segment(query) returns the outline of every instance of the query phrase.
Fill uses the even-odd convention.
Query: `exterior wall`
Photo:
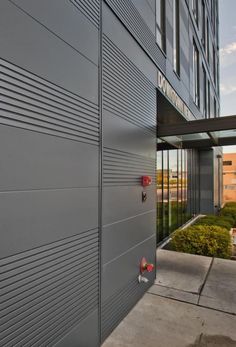
[[[222,199],[222,148],[216,148],[208,150],[202,150],[200,153],[200,214],[214,214],[218,212],[222,205],[223,200]]]
[[[151,262],[155,263],[156,215],[155,174],[156,140],[156,88],[155,84],[156,68],[150,59],[144,52],[111,10],[104,2],[102,22],[103,26],[102,47],[103,79],[102,93],[103,105],[102,113],[103,121],[103,188],[102,221],[102,286],[101,291],[102,317],[102,340],[104,340],[146,290],[148,285],[138,283],[137,279],[140,260],[144,256]],[[142,202],[142,187],[139,180],[142,175],[151,175],[153,182],[147,189],[147,202]],[[149,273],[150,286],[154,279],[154,273]]]
[[[0,66],[2,83],[0,121],[1,166],[0,197],[1,240],[0,249],[0,262],[3,269],[2,318],[1,322],[0,345],[8,346],[43,345],[94,347],[100,345],[154,281],[154,272],[147,275],[149,283],[137,283],[140,261],[144,255],[150,262],[155,262],[156,232],[156,132],[158,110],[157,91],[159,87],[157,78],[159,70],[193,114],[192,118],[202,118],[202,103],[198,109],[192,99],[192,41],[194,36],[211,85],[211,93],[215,95],[218,104],[218,93],[213,83],[212,73],[201,48],[201,32],[196,27],[188,1],[180,1],[180,77],[173,72],[173,49],[172,0],[166,0],[166,53],[156,44],[155,0],[40,0],[1,0],[0,5]],[[196,165],[199,155],[194,151],[192,163],[194,182],[190,188],[195,199],[191,203],[195,210],[198,191]],[[140,183],[142,174],[153,177],[153,183],[146,188],[147,202],[142,202],[143,189]],[[170,113],[179,113],[173,103],[163,94]],[[210,28],[210,39],[217,43]],[[209,15],[208,1],[205,7]]]
[[[98,178],[99,144],[98,75],[98,38],[99,2],[48,0],[36,1],[27,0],[13,1],[4,0],[0,2],[1,88],[0,134],[1,154],[0,204],[1,236],[0,251],[2,275],[1,304],[1,323],[0,346],[50,345],[67,346],[97,346],[99,337],[98,323],[99,291]]]
[[[224,202],[231,201],[236,201],[236,153],[224,153],[223,158],[223,198]]]

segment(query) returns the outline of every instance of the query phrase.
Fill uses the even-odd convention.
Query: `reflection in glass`
[[[193,172],[187,168],[191,168],[192,159],[194,162],[193,153],[186,150],[178,149],[179,150],[159,151],[157,153],[157,243],[159,243],[167,237],[180,226],[192,217],[192,204],[191,202],[195,196],[191,190],[188,190],[188,178],[191,174],[191,181],[194,181]],[[188,154],[190,159],[188,164]]]
[[[167,237],[169,234],[169,180],[168,163],[169,151],[163,151],[163,238]]]
[[[178,171],[177,164],[178,154],[177,150],[172,150],[170,151],[169,152],[169,202],[169,223],[168,234],[175,230],[178,226]]]
[[[183,211],[183,204],[182,206],[183,200],[183,178],[183,150],[178,150],[178,158],[177,162],[178,166],[178,188],[177,192],[178,210],[178,225],[184,224],[183,223],[183,215],[182,217]]]
[[[163,239],[163,192],[163,175],[162,164],[163,166],[162,159],[162,151],[158,151],[160,152],[157,152],[157,180],[156,178],[157,185],[157,243],[161,240]]]

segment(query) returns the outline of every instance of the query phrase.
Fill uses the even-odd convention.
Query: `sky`
[[[230,115],[236,115],[236,0],[219,0],[219,16],[220,24],[219,28],[220,38],[220,81],[221,103],[221,116]],[[236,146],[224,146],[224,152],[236,152]]]

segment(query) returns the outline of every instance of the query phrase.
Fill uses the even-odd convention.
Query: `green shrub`
[[[227,207],[231,208],[235,208],[236,210],[236,202],[230,202],[226,203],[224,207],[226,207],[227,209]]]
[[[236,224],[236,208],[230,207],[225,207],[222,209],[221,210],[219,215],[225,217],[229,217],[233,219],[234,221],[234,227]]]
[[[234,219],[230,217],[226,216],[219,216],[211,215],[207,215],[207,216],[200,219],[194,224],[197,225],[214,225],[219,226],[225,228],[229,230],[233,227],[234,223]]]
[[[174,232],[171,242],[171,248],[176,251],[181,252],[194,254],[213,257],[224,258],[230,258],[231,254],[231,237],[228,230],[224,228],[218,226],[208,225],[196,225],[183,229],[179,229]]]

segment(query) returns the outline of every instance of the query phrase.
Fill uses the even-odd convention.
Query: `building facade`
[[[199,212],[215,212],[221,204],[219,185],[221,151],[212,148],[160,150],[157,145],[157,124],[188,121],[201,118],[219,117],[218,1],[150,0],[1,0],[0,5],[0,60],[1,82],[0,140],[1,146],[0,214],[1,226],[0,261],[2,269],[1,318],[0,346],[74,346],[89,347],[99,346],[152,284],[155,278],[155,271],[143,273],[149,283],[138,282],[141,262],[144,256],[148,263],[155,263],[156,244],[162,241],[177,227]],[[173,139],[158,139],[174,146]],[[142,185],[142,177],[148,177],[149,185]]]
[[[236,153],[224,153],[223,156],[223,201],[226,202],[232,201],[236,201]]]

